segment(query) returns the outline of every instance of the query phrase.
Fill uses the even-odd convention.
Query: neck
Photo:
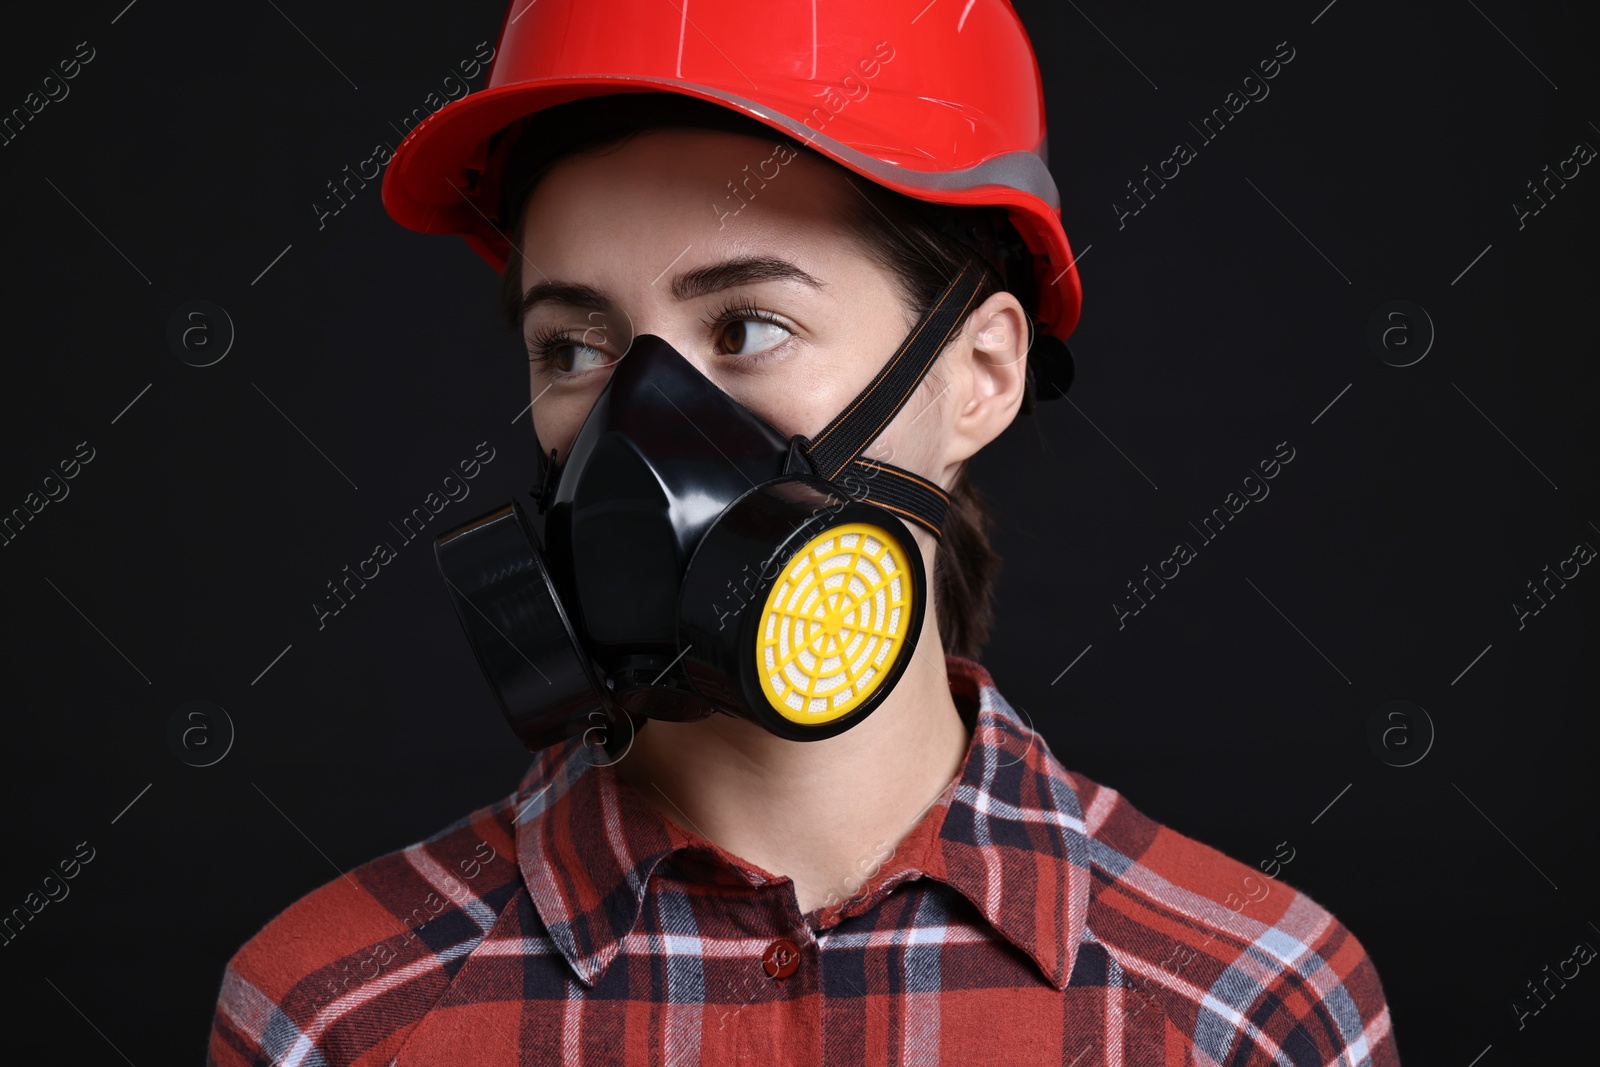
[[[918,648],[891,694],[862,723],[832,738],[809,742],[786,741],[747,721],[720,714],[691,723],[651,721],[639,733],[615,772],[646,798],[663,816],[766,872],[792,878],[801,914],[848,897],[916,824],[960,770],[971,739],[950,692],[942,647],[930,602]]]

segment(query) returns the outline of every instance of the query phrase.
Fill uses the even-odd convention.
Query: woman
[[[489,85],[416,128],[385,178],[385,205],[408,226],[462,234],[503,273],[505,310],[528,346],[533,425],[547,462],[537,494],[545,547],[504,572],[548,571],[545,628],[514,645],[550,689],[512,696],[515,662],[490,646],[522,616],[492,607],[490,587],[451,590],[516,729],[539,755],[516,792],[407,850],[366,864],[296,903],[239,951],[225,974],[209,1051],[213,1064],[656,1063],[1399,1063],[1379,977],[1356,938],[1305,895],[1145,817],[1112,790],[1065,770],[979,666],[996,564],[966,461],[1071,374],[1059,343],[1077,319],[1078,283],[1043,163],[1037,65],[1005,0],[953,5],[668,5],[618,0],[544,0],[508,11]],[[709,649],[775,612],[797,538],[750,570],[731,600],[692,595],[702,562],[760,477],[782,475],[795,495],[771,504],[816,544],[870,529],[908,617],[862,619],[868,597],[811,619],[819,664],[850,637],[883,641],[882,671],[847,672],[848,698],[787,693]],[[571,708],[603,705],[602,738],[575,735]],[[714,482],[727,490],[697,512],[685,502]],[[643,636],[656,613],[681,630]],[[499,516],[514,533],[528,518],[515,508]],[[976,54],[992,60],[975,74],[956,61]],[[646,506],[664,484],[671,507]]]

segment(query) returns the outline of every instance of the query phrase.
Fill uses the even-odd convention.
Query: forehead
[[[798,147],[774,131],[773,136],[670,127],[645,130],[597,154],[579,152],[557,159],[537,185],[526,203],[524,233],[530,246],[547,246],[624,233],[643,239],[668,233],[690,239],[761,231],[764,240],[783,230],[790,239],[832,235],[839,227],[844,198],[851,195],[843,169]]]

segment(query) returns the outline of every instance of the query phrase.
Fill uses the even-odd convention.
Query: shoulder
[[[210,1038],[208,1063],[221,1065],[305,1060],[329,1064],[386,1063],[397,1051],[413,1025],[436,1003],[469,953],[480,943],[519,888],[511,800],[505,797],[462,818],[424,840],[361,865],[333,879],[289,906],[239,949],[225,969]]]
[[[1296,855],[1295,841],[1282,841],[1252,867],[1158,822],[1138,810],[1117,791],[1069,771],[1081,804],[1094,874],[1087,920],[1090,932],[1120,969],[1127,1012],[1159,1010],[1209,1059],[1238,1065],[1347,1062],[1385,1067],[1398,1064],[1388,1007],[1377,972],[1361,942],[1327,909],[1284,880]]]

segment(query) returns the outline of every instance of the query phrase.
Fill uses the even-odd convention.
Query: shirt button
[[[797,970],[800,962],[799,949],[795,943],[787,939],[777,939],[768,946],[762,962],[764,969],[769,976],[775,979],[787,978]]]

